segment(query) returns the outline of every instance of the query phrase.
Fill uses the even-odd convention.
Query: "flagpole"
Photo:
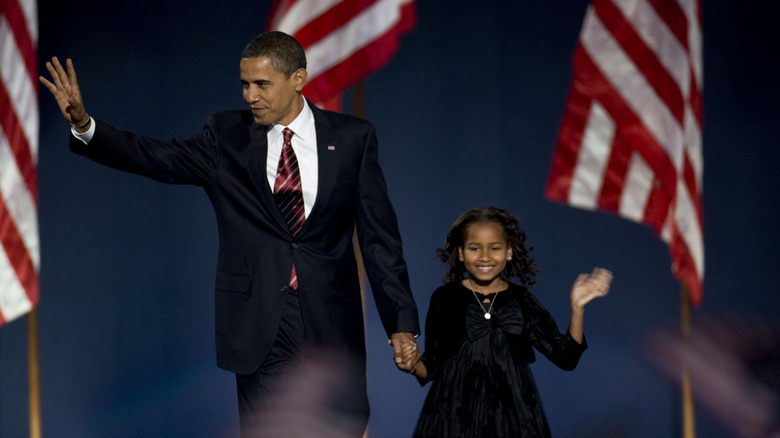
[[[37,320],[37,311],[35,307],[27,314],[28,342],[28,370],[29,394],[30,438],[41,438],[41,419],[40,396],[39,362],[38,349]]]
[[[690,380],[689,371],[686,365],[683,365],[681,371],[682,375],[681,386],[682,393],[683,433],[684,438],[696,438],[694,404]],[[682,281],[681,284],[681,332],[683,337],[687,339],[690,335],[692,315],[691,317],[692,309],[689,290]]]
[[[365,118],[364,89],[364,84],[362,80],[358,80],[353,86],[353,108],[352,113],[356,116],[361,118]]]

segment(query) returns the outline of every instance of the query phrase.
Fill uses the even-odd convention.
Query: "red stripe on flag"
[[[703,126],[703,119],[702,98],[700,90],[700,85],[696,81],[695,75],[691,72],[691,86],[690,84],[691,94],[688,103],[695,117],[698,126]]]
[[[653,230],[657,235],[661,234],[663,227],[668,215],[672,201],[672,195],[659,184],[654,184],[649,194],[648,201],[643,214],[643,222],[651,226]]]
[[[611,212],[618,212],[620,207],[620,201],[622,190],[625,180],[633,150],[624,137],[617,135],[612,143],[611,152],[603,179],[601,190],[597,204],[599,209]]]

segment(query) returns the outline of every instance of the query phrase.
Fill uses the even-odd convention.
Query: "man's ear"
[[[300,92],[303,88],[306,83],[308,75],[307,70],[302,67],[293,73],[293,77],[295,81],[295,87],[296,91]]]

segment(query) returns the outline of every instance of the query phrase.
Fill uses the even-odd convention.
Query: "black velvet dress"
[[[563,370],[574,369],[587,345],[578,343],[567,333],[561,334],[552,316],[526,288],[510,283],[507,290],[488,296],[494,302],[490,320],[483,317],[489,305],[487,302],[481,310],[479,301],[472,292],[457,281],[440,287],[433,293],[426,319],[425,350],[422,359],[428,372],[427,380],[420,379],[421,384],[432,382],[414,433],[414,438],[427,438],[550,437],[550,431],[529,365],[536,360],[533,347]]]

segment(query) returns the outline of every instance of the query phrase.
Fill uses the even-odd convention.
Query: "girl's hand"
[[[399,332],[391,335],[391,339],[387,342],[392,346],[394,354],[394,360],[398,368],[403,371],[409,372],[420,357],[420,353],[417,346],[416,341],[413,334],[408,332]]]
[[[404,357],[407,357],[413,354],[417,349],[417,347],[416,342],[407,342],[402,344],[402,353]]]
[[[578,309],[582,310],[587,303],[596,298],[605,296],[608,292],[613,276],[610,271],[602,268],[594,268],[590,274],[580,274],[573,285],[571,293],[571,305],[573,310]]]

